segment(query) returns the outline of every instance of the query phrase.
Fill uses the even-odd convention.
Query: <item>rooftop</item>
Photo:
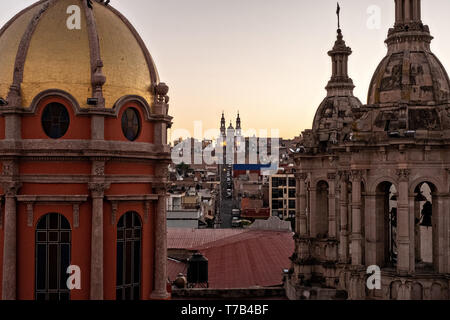
[[[291,265],[289,258],[294,250],[294,243],[291,231],[279,231],[244,229],[206,229],[200,230],[168,229],[168,249],[185,249],[191,251],[197,251],[203,254],[209,261],[209,287],[215,289],[251,288],[258,287],[271,287],[281,285],[283,278],[282,274],[284,269],[289,269]],[[168,277],[173,281],[180,272],[186,274],[187,266],[183,262],[179,262],[169,259],[168,268]]]

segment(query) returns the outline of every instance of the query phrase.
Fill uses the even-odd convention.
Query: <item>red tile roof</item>
[[[202,253],[209,261],[209,284],[210,288],[222,289],[241,288],[248,288],[258,286],[264,287],[280,285],[282,282],[282,273],[283,269],[289,269],[291,265],[289,258],[294,251],[294,243],[291,232],[268,231],[256,230],[240,230],[233,235],[230,235],[229,230],[209,229],[208,231],[212,234],[211,238],[217,237],[219,239],[215,241],[206,241],[201,245],[189,247],[189,249],[195,249]],[[173,229],[169,229],[168,238],[170,243],[173,234],[180,238],[180,230],[173,233]],[[171,280],[175,278],[177,274],[172,274],[169,269],[169,276]]]
[[[167,242],[168,249],[189,249],[198,247],[207,243],[213,242],[221,239],[234,236],[246,231],[241,229],[194,229],[172,228],[168,228],[168,237]]]

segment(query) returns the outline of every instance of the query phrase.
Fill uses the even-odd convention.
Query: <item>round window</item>
[[[122,130],[125,137],[130,141],[134,141],[138,138],[140,131],[140,119],[139,114],[137,110],[133,108],[129,108],[123,113],[122,118]]]
[[[47,136],[54,139],[58,139],[62,137],[66,134],[69,127],[70,121],[70,117],[68,112],[64,105],[54,102],[47,105],[44,109],[42,116],[42,125],[43,129]]]

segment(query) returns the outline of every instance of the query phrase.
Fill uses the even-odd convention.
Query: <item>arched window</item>
[[[64,105],[56,102],[52,102],[45,106],[42,116],[42,127],[47,136],[53,139],[58,139],[62,137],[66,134],[69,127],[70,121],[70,117],[68,112]]]
[[[389,182],[383,182],[378,185],[376,193],[376,214],[375,218],[376,224],[376,264],[382,267],[396,267],[397,263],[398,250],[397,249],[397,218],[398,196],[396,186]]]
[[[135,141],[138,137],[139,136],[141,127],[139,114],[137,110],[134,108],[129,108],[127,109],[126,109],[122,116],[122,130],[125,137],[130,141]]]
[[[316,196],[316,206],[314,214],[315,214],[316,234],[312,235],[320,238],[324,238],[328,236],[328,230],[329,224],[328,220],[329,214],[329,201],[328,203],[329,188],[328,183],[324,181],[320,181],[317,185]]]
[[[436,197],[437,189],[435,185],[429,182],[421,182],[415,189],[414,207],[415,219],[415,254],[416,270],[421,272],[428,271],[433,271],[436,267],[438,251],[437,245],[438,241],[437,236],[436,227],[438,211],[438,202]]]
[[[35,266],[36,277],[35,288],[35,300],[69,300],[70,296],[70,291],[67,287],[66,283],[69,275],[66,273],[71,261],[71,229],[68,220],[60,214],[56,213],[49,213],[41,218],[37,225],[36,230],[35,255],[36,253]]]
[[[138,213],[130,211],[124,214],[119,221],[117,227],[117,244],[116,285],[116,300],[136,300],[140,299],[141,278],[141,252],[142,230],[142,226]]]

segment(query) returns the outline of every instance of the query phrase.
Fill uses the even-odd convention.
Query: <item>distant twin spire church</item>
[[[238,112],[236,120],[236,128],[234,128],[232,123],[230,120],[230,124],[228,128],[226,128],[226,122],[224,112],[222,112],[221,125],[220,131],[222,136],[232,135],[235,136],[241,136],[242,131],[241,124],[241,120],[239,112]]]

